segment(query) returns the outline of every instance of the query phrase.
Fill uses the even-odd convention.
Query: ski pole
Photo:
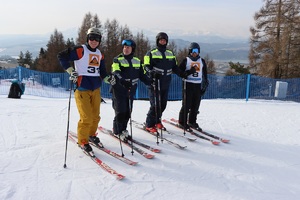
[[[124,157],[123,148],[122,149],[122,144],[120,136],[120,132],[118,135],[119,141],[121,152],[121,156]],[[118,119],[119,118],[115,117],[117,128],[118,130],[116,131],[119,131],[119,124]]]
[[[71,84],[70,89],[69,99],[68,106],[68,112],[67,127],[66,141],[65,150],[65,154],[64,163],[63,167],[65,168],[68,166],[66,165],[67,153],[68,139],[69,131],[70,117],[70,113],[71,99],[71,95],[73,87],[73,82],[71,79],[70,84]]]
[[[158,118],[157,101],[157,95],[156,97],[157,93],[156,88],[158,80],[156,77],[154,80],[154,90],[153,88],[154,92],[154,99],[155,113],[155,118],[156,124],[158,123],[157,118]],[[157,146],[159,143],[159,138],[158,140],[159,136],[159,132],[157,130],[156,138],[157,136]]]
[[[161,101],[160,87],[160,83],[159,79],[157,80],[158,82],[157,86],[158,84],[158,91],[159,105],[159,117],[160,115],[159,120],[161,122],[162,111],[161,108],[162,110]],[[162,129],[163,129],[161,126],[161,142],[163,142],[163,132]]]
[[[131,116],[132,110],[132,104],[131,93],[130,95],[131,92],[129,88],[128,92],[129,102],[129,115],[130,125],[131,139],[133,139],[132,134],[132,120]],[[134,152],[133,149],[133,143],[131,140],[131,144],[132,152],[131,150],[132,156]]]
[[[183,99],[184,113],[184,135],[186,134],[186,130],[187,118],[186,101],[186,79],[183,79],[184,84],[183,95],[184,95]]]

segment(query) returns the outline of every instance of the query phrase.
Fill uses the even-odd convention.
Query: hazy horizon
[[[124,1],[118,0],[112,1],[94,0],[87,2],[73,0],[42,2],[35,0],[29,0],[25,1],[18,0],[6,1],[1,3],[2,11],[0,14],[0,23],[2,27],[0,31],[0,35],[7,34],[50,34],[56,29],[61,32],[66,31],[75,27],[80,28],[84,17],[89,12],[94,16],[96,13],[103,25],[108,20],[116,19],[122,26],[127,25],[132,30],[150,30],[154,32],[165,31],[171,36],[181,32],[181,35],[212,35],[233,38],[247,38],[250,34],[249,29],[254,23],[253,15],[263,6],[263,0],[230,0],[224,1],[220,0],[204,1],[193,1],[189,0],[185,1],[163,1],[154,0],[150,2],[146,2],[141,0],[132,0]],[[20,21],[21,16],[24,20]]]

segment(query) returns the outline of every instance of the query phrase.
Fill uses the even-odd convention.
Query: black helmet
[[[132,53],[130,54],[134,54],[136,48],[136,44],[133,40],[129,39],[128,40],[126,39],[122,41],[122,46],[126,45],[127,46],[131,46],[132,48]]]
[[[101,40],[102,36],[100,30],[98,28],[92,27],[93,28],[89,28],[87,32],[87,43],[88,41],[90,36],[98,37],[99,38],[99,42],[101,42]]]
[[[200,54],[200,45],[198,43],[194,42],[192,42],[189,47],[189,54],[192,53],[193,49],[198,49],[198,54]]]
[[[166,40],[166,44],[168,44],[168,35],[164,32],[159,32],[156,37],[156,45],[158,45],[158,41],[161,39],[165,39]]]

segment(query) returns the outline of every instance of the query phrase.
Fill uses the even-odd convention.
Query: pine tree
[[[40,71],[49,72],[64,72],[63,68],[61,67],[57,58],[58,53],[66,48],[66,46],[62,33],[58,32],[55,28],[54,34],[51,35],[47,45],[47,50],[41,49],[38,60],[37,59],[35,68]]]
[[[32,54],[27,50],[25,54],[25,57],[24,55],[22,51],[21,51],[18,60],[17,58],[18,62],[18,63],[20,66],[32,69],[33,67],[33,61]]]
[[[143,60],[143,59],[148,50],[150,50],[151,47],[148,38],[146,38],[143,32],[138,32],[136,36],[134,38],[135,43],[136,41],[136,45],[135,56],[138,57],[142,62]]]
[[[292,72],[295,67],[299,69],[299,59],[296,55],[299,50],[299,43],[297,44],[299,40],[299,0],[265,0],[265,5],[257,13],[256,11],[254,18],[256,22],[255,27],[251,27],[250,30],[252,35],[250,39],[250,50],[249,57],[250,65],[254,67],[259,75],[266,76],[273,78],[282,78],[295,77],[297,73]]]
[[[113,60],[113,58],[122,52],[121,45],[121,36],[119,22],[115,19],[114,19],[111,21],[107,20],[105,23],[104,28],[105,29],[104,38],[102,42],[103,47],[102,50],[105,56],[105,60],[106,68],[108,73],[111,72],[111,67]]]
[[[216,74],[216,70],[215,63],[210,57],[208,54],[204,57],[205,62],[206,60],[207,69],[207,73],[210,74]]]

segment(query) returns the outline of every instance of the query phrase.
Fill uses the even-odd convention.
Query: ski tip
[[[188,147],[186,146],[180,146],[179,149],[184,150]]]
[[[222,139],[220,140],[224,143],[229,143],[231,141],[226,139]]]
[[[124,175],[118,174],[117,177],[118,180],[122,180],[126,177]]]
[[[151,159],[155,157],[154,155],[150,154],[144,154],[144,157],[148,159]]]
[[[212,144],[217,145],[219,145],[221,143],[217,141],[212,141],[211,140]]]
[[[138,162],[131,162],[130,165],[134,166],[138,164]]]
[[[156,153],[160,153],[162,151],[159,149],[153,149],[153,152]]]

